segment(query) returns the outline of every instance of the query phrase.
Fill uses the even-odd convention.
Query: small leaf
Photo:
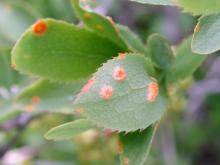
[[[199,0],[199,2],[195,0],[178,0],[179,5],[185,10],[185,11],[190,12],[196,15],[200,15],[202,14],[204,15],[218,13],[220,12],[220,1],[218,0],[210,0],[212,1],[206,0]]]
[[[220,50],[220,14],[216,14],[218,15],[214,15],[204,16],[199,19],[199,22],[195,28],[195,30],[192,42],[192,48],[193,52],[200,54],[210,54]]]
[[[22,5],[21,2],[16,3],[16,2],[6,2],[2,1],[4,2],[0,2],[0,27],[1,31],[5,36],[8,39],[15,42],[24,31],[29,26],[38,18],[39,18],[39,15],[34,12],[33,13],[34,9],[28,9],[32,6],[26,6],[27,4],[23,2],[22,1]]]
[[[60,21],[56,21],[52,19],[45,19],[38,22],[26,31],[13,49],[12,54],[12,64],[16,64],[16,69],[22,72],[29,74],[40,76],[44,78],[61,82],[62,81],[68,82],[83,78],[88,76],[96,70],[99,65],[119,52],[123,52],[123,50],[106,38],[100,36],[92,32],[82,28]]]
[[[202,56],[198,54],[192,52],[191,49],[190,45],[192,37],[190,37],[184,41],[177,50],[176,54],[175,63],[175,70],[173,76],[174,74],[174,79],[178,80],[186,78],[189,76],[191,76],[196,70],[203,62],[206,58],[208,56]]]
[[[149,55],[150,55],[152,60],[156,65],[156,67],[161,69],[165,71],[166,72],[170,71],[172,67],[174,58],[173,53],[169,44],[167,40],[163,37],[158,34],[154,34],[150,36],[147,43],[148,45],[148,49]]]
[[[73,138],[74,136],[84,132],[85,131],[95,127],[91,122],[85,119],[80,119],[72,122],[66,123],[57,127],[51,129],[45,134],[45,138],[49,140],[65,140]]]
[[[158,5],[170,5],[171,6],[176,5],[175,0],[132,0],[130,1],[135,1],[141,3],[147,4]]]
[[[120,37],[117,31],[117,28],[114,23],[112,19],[112,18],[103,16],[98,14],[91,11],[88,11],[83,8],[84,5],[88,6],[89,5],[87,1],[73,0],[72,0],[72,4],[75,12],[80,19],[81,20],[91,29],[100,35],[104,36],[108,38],[117,44],[123,49],[127,49],[127,47]]]
[[[156,130],[157,129],[152,126],[142,131],[143,132],[138,131],[131,133],[125,134],[127,135],[120,134],[120,140],[119,144],[120,144],[122,148],[122,152],[120,156],[120,159],[121,165],[126,165],[126,163],[132,165],[144,165],[144,163],[145,163],[151,147],[154,135],[155,135]]]
[[[23,108],[28,112],[31,106],[33,110],[37,112],[47,110],[53,112],[60,112],[71,113],[72,111],[72,101],[73,101],[80,90],[84,81],[78,81],[71,84],[60,84],[52,82],[50,82],[47,80],[39,80],[28,87],[22,92],[20,94],[17,98],[16,100],[16,104]]]
[[[129,49],[130,49],[134,52],[142,53],[145,54],[146,52],[145,46],[137,35],[133,33],[130,29],[125,26],[119,25],[117,25],[118,29],[119,29],[119,33],[121,37],[124,41],[129,47]]]
[[[164,113],[166,109],[166,100],[163,95],[161,90],[158,87],[156,80],[151,77],[148,72],[148,63],[146,59],[142,56],[135,54],[127,54],[122,57],[115,58],[109,61],[100,68],[93,78],[93,81],[89,81],[87,85],[87,90],[83,90],[79,96],[75,101],[74,106],[75,109],[81,108],[85,111],[82,114],[90,120],[102,127],[120,131],[133,131],[146,128],[153,123],[160,119]]]

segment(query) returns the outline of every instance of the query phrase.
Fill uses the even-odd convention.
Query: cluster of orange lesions
[[[159,89],[158,85],[156,81],[155,81],[148,84],[148,88],[147,101],[150,102],[154,102],[156,99],[159,93]],[[124,68],[120,66],[118,66],[114,68],[112,76],[114,80],[119,81],[123,81],[126,79],[127,75],[127,74]],[[100,96],[103,100],[108,101],[113,95],[113,91],[114,93],[113,87],[109,85],[106,85],[102,87],[99,93]],[[95,78],[93,76],[92,78],[88,80],[88,81],[83,87],[81,90],[80,94],[82,94],[88,92],[92,86],[93,86],[95,82]],[[118,60],[122,60],[125,59],[125,54],[120,52],[117,58]]]
[[[36,109],[36,105],[40,103],[41,100],[39,96],[33,96],[31,99],[31,103],[25,106],[25,111],[28,112],[32,112]]]
[[[120,154],[120,156],[123,152],[123,145],[121,141],[118,141],[118,145],[117,150],[118,154]],[[129,158],[128,157],[124,157],[122,161],[123,161],[123,164],[128,165],[129,163]]]
[[[37,35],[42,35],[46,32],[47,28],[47,24],[44,20],[40,20],[36,22],[33,26],[33,33]]]

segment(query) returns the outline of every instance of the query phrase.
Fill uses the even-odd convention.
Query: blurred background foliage
[[[54,18],[77,24],[79,23],[71,7],[69,0],[0,0],[0,113],[0,152],[1,164],[6,165],[72,165],[76,164],[85,165],[113,165],[118,163],[117,146],[117,138],[114,134],[110,135],[108,131],[90,130],[69,141],[61,141],[55,142],[46,140],[43,135],[48,129],[62,123],[74,120],[77,116],[45,112],[35,113],[21,112],[22,108],[14,107],[13,100],[22,89],[36,80],[35,78],[22,75],[13,70],[10,63],[10,51],[13,46],[25,29],[39,19],[47,17]],[[147,165],[220,165],[220,101],[220,59],[218,52],[208,57],[206,61],[194,75],[194,79],[190,77],[187,82],[181,82],[183,89],[190,84],[193,86],[181,97],[176,99],[176,103],[162,121],[154,142]],[[191,34],[198,18],[192,16],[186,13],[182,13],[180,9],[173,7],[153,6],[143,5],[126,0],[97,0],[96,11],[102,14],[111,16],[115,22],[128,26],[145,41],[148,36],[153,33],[159,33],[165,35],[173,45],[177,46],[185,38]]]

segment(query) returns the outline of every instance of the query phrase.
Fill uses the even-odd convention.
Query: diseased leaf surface
[[[16,64],[16,69],[20,71],[25,73],[39,76],[48,79],[61,82],[61,81],[68,82],[83,78],[88,76],[92,73],[104,62],[108,59],[118,54],[118,52],[124,51],[115,44],[109,40],[83,28],[78,27],[61,21],[57,21],[52,19],[45,19],[40,21],[46,23],[46,31],[42,34],[36,34],[32,31],[35,26],[29,28],[22,37],[17,43],[12,52],[12,64]]]
[[[97,73],[94,74],[94,83],[92,84],[90,89],[86,92],[81,93],[75,101],[74,105],[74,109],[80,108],[84,110],[83,115],[101,127],[110,128],[114,130],[123,131],[134,131],[139,129],[143,129],[160,119],[166,109],[166,100],[163,95],[161,91],[159,91],[159,96],[154,90],[153,95],[156,96],[155,101],[151,102],[147,100],[147,97],[150,92],[148,88],[149,83],[155,82],[155,80],[149,76],[147,66],[148,64],[144,57],[136,54],[127,54],[124,59],[115,58],[110,60],[99,69]],[[115,80],[114,75],[115,71],[118,67],[123,68],[127,77],[120,81]],[[108,96],[110,92],[111,96],[108,100],[103,99],[102,90],[107,88],[105,87],[112,87],[112,94],[111,91],[103,96]]]

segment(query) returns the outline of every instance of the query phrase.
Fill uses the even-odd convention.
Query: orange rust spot
[[[120,60],[126,59],[125,58],[125,53],[119,53],[117,58]]]
[[[159,88],[157,82],[152,82],[148,84],[148,92],[149,90],[147,97],[147,101],[150,102],[154,102],[156,98],[157,97],[159,92]]]
[[[120,67],[116,67],[114,70],[113,77],[115,80],[120,81],[124,80],[126,77],[126,73],[124,69],[125,68]]]
[[[14,69],[16,69],[16,64],[14,63],[10,65],[12,66],[11,67]]]
[[[98,24],[97,23],[96,27],[99,31],[103,31],[104,29],[102,25]]]
[[[78,108],[74,111],[76,114],[80,114],[84,112],[85,111],[84,108]]]
[[[40,97],[38,96],[34,96],[35,97],[32,97],[31,101],[33,102],[31,103],[38,104],[40,101]]]
[[[81,93],[85,93],[88,92],[95,82],[95,78],[93,76],[92,78],[88,80],[86,84],[85,84],[81,90]]]
[[[200,26],[197,24],[194,29],[195,34],[196,33],[200,31]]]
[[[33,27],[33,32],[38,35],[41,35],[45,33],[47,29],[47,25],[45,21],[41,20],[40,20],[36,22]]]
[[[105,86],[101,88],[100,95],[102,98],[103,99],[107,101],[108,100],[112,97],[113,93],[113,90],[111,86]]]
[[[85,13],[83,14],[84,18],[88,19],[92,18],[92,15],[89,13]]]
[[[125,164],[125,165],[129,164],[129,158],[127,157],[126,156],[123,160],[123,164]]]
[[[33,112],[35,110],[35,106],[31,105],[33,104],[29,104],[25,106],[25,111],[28,112]]]
[[[121,141],[118,141],[118,146],[117,150],[118,154],[122,154],[123,150],[123,145]]]

